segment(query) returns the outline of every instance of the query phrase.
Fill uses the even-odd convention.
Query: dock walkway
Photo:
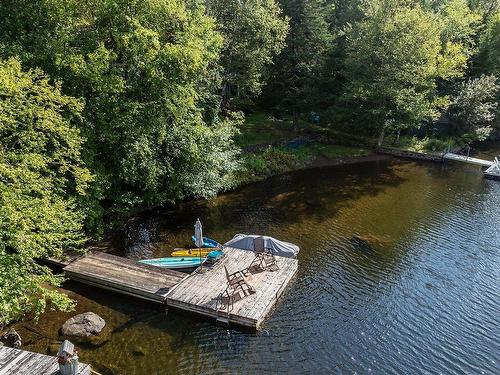
[[[228,324],[234,324],[252,329],[258,329],[281,295],[283,291],[297,271],[299,262],[295,259],[280,257],[276,257],[279,269],[275,271],[250,272],[246,278],[248,283],[254,288],[256,292],[240,299],[235,298],[233,308],[229,310],[218,310],[217,302],[219,294],[224,291],[227,285],[227,281],[224,266],[231,273],[248,268],[255,256],[254,252],[225,247],[225,255],[213,268],[202,272],[194,272],[183,280],[168,293],[166,301],[167,306],[212,318],[218,321]]]
[[[164,304],[168,291],[186,277],[186,274],[173,270],[161,268],[139,263],[132,260],[100,252],[94,252],[75,260],[63,269],[68,278],[75,281],[124,294],[129,295],[142,299]]]
[[[56,357],[49,356],[22,350],[6,347],[0,347],[0,375],[53,375],[60,374],[58,363]],[[80,362],[77,375],[90,375],[91,366]]]
[[[478,165],[484,167],[491,167],[494,163],[491,161],[475,158],[451,153],[447,153],[443,155],[444,159],[457,161],[461,162],[465,162],[471,164]]]

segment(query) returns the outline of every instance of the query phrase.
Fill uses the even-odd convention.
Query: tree
[[[65,93],[85,100],[82,130],[88,140],[84,155],[96,177],[90,190],[87,204],[90,217],[98,217],[100,212],[112,210],[121,212],[140,207],[154,206],[186,197],[209,197],[227,186],[224,177],[234,169],[236,153],[231,140],[233,129],[229,120],[222,120],[215,116],[205,116],[210,109],[203,106],[211,102],[209,92],[216,89],[217,77],[213,77],[213,67],[217,64],[223,39],[215,29],[214,21],[205,15],[205,9],[201,1],[166,0],[43,0],[34,5],[27,1],[8,0],[0,4],[0,11],[6,16],[1,26],[4,54],[19,53],[29,66],[40,66],[54,78],[60,79]]]
[[[484,22],[487,23],[490,19],[490,17],[496,14],[500,11],[500,0],[470,0],[469,3],[472,9],[477,12],[482,16]]]
[[[460,46],[461,50],[458,52],[468,57],[472,56],[476,51],[477,34],[481,23],[481,16],[477,13],[471,10],[466,0],[448,0],[438,7],[437,12],[440,21],[442,25],[441,33],[441,37],[443,44],[452,43],[456,46]]]
[[[374,3],[366,11],[366,18],[354,25],[348,39],[345,75],[348,82],[347,98],[353,109],[353,118],[359,122],[366,124],[379,133],[379,145],[381,145],[387,130],[398,131],[406,127],[418,125],[423,119],[436,117],[438,108],[446,106],[446,99],[436,95],[436,80],[461,77],[467,58],[460,52],[462,47],[449,41],[443,45],[440,39],[442,33],[439,23],[434,14],[417,6],[410,7],[399,1],[383,1]]]
[[[295,130],[301,113],[304,113],[315,108],[315,100],[319,97],[326,61],[331,48],[333,39],[326,21],[325,3],[321,0],[290,0],[282,2],[284,12],[290,19],[290,30],[286,40],[286,47],[277,58],[269,87],[267,88],[268,94],[278,99],[276,106],[281,110],[292,115]]]
[[[487,74],[494,74],[500,77],[500,13],[498,13],[492,16],[487,24],[486,28],[481,37],[477,62],[480,72]]]
[[[460,85],[459,93],[453,100],[449,110],[449,116],[453,123],[457,135],[465,136],[471,140],[485,140],[493,130],[491,126],[495,118],[495,111],[498,105],[496,101],[496,96],[499,90],[496,77],[492,75],[489,76],[483,75],[481,77],[468,80]]]
[[[283,16],[280,8],[274,0],[207,0],[207,13],[217,20],[217,28],[221,33],[224,39],[220,63],[223,68],[223,98],[225,103],[233,90],[238,97],[245,95],[251,97],[259,94],[264,83],[264,69],[272,63],[272,58],[282,50],[288,30],[288,20]]]
[[[49,268],[37,264],[34,259],[61,255],[62,251],[80,248],[84,240],[82,233],[83,214],[78,204],[91,179],[89,172],[84,166],[80,156],[83,140],[77,127],[83,107],[82,102],[61,94],[60,84],[50,85],[47,77],[39,70],[23,72],[18,59],[0,61],[0,266],[0,324],[19,318],[27,312],[42,313],[48,304],[62,310],[71,308],[71,300],[51,287],[60,285],[61,277],[53,275]]]

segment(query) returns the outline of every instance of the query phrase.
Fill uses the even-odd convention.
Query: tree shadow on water
[[[174,210],[149,212],[136,216],[124,231],[127,241],[120,253],[130,255],[130,249],[139,248],[149,251],[151,243],[160,247],[165,243],[170,243],[172,248],[189,244],[194,222],[199,216],[203,222],[205,233],[224,243],[238,233],[259,233],[272,235],[275,227],[287,227],[309,221],[320,222],[334,218],[340,209],[365,196],[376,196],[388,188],[397,186],[405,180],[397,171],[389,160],[365,163],[303,170],[272,177],[268,179],[250,184],[210,200],[202,200],[184,203]],[[147,237],[143,234],[148,230]]]

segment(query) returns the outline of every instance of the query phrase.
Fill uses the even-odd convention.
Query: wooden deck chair
[[[235,295],[239,288],[243,293],[243,297],[239,296],[242,298],[251,294],[255,293],[255,289],[250,285],[247,282],[242,271],[238,271],[230,274],[225,265],[224,268],[227,281],[227,285],[224,291],[221,293],[219,295],[216,302],[216,308],[217,312],[225,310],[228,314],[233,308],[234,302],[236,302]]]
[[[256,255],[249,268],[256,266],[264,270],[270,270],[274,271],[279,269],[276,259],[271,249],[265,247],[265,239],[262,237],[256,237],[253,241],[254,251]]]
[[[226,272],[226,277],[228,284],[227,288],[228,292],[235,292],[239,287],[246,296],[247,295],[255,292],[252,286],[249,285],[246,280],[242,271],[237,271],[231,274],[229,272],[224,265],[225,274]]]

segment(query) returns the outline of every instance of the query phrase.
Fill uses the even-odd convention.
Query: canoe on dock
[[[200,266],[206,258],[194,257],[164,257],[166,258],[149,259],[141,260],[138,262],[145,264],[153,266],[165,268],[170,269],[187,269],[196,268]]]
[[[220,244],[216,241],[208,237],[203,237],[203,247],[212,248],[220,246]],[[194,236],[192,236],[192,240],[194,244],[196,241],[196,237]]]

